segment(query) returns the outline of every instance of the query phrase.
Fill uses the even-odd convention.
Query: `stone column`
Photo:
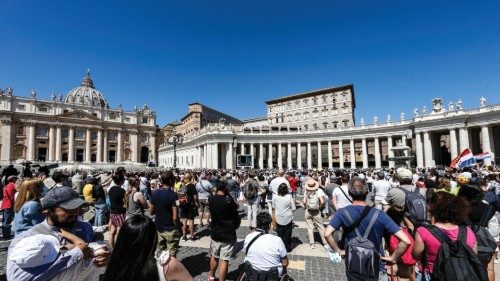
[[[376,136],[374,140],[375,150],[375,168],[381,168],[381,162],[380,147],[379,138],[377,137]]]
[[[366,138],[362,138],[362,149],[363,167],[364,169],[368,168],[368,158],[367,147]]]
[[[259,169],[264,169],[264,146],[261,142],[259,145]]]
[[[468,129],[465,127],[461,127],[463,128],[459,128],[459,133],[460,151],[458,152],[459,154],[465,150],[467,148],[469,148],[469,136]]]
[[[34,161],[35,159],[35,125],[33,124],[28,124],[28,151],[27,160],[30,161]]]
[[[196,146],[197,157],[196,161],[197,168],[202,168],[203,163],[202,162],[203,157],[202,156],[202,147],[200,146]],[[232,150],[232,145],[231,148]]]
[[[134,132],[136,131],[130,133],[131,154],[131,161],[135,163],[137,163],[139,162],[138,155],[138,132]]]
[[[233,144],[234,143],[231,142],[227,143],[228,149],[227,157],[226,164],[227,162],[226,168],[229,169],[234,169],[233,161],[234,157],[233,152]],[[253,144],[252,147],[253,149]]]
[[[212,168],[217,169],[219,168],[219,160],[218,147],[218,143],[213,143],[212,146]]]
[[[416,155],[417,167],[421,167],[420,168],[424,167],[423,145],[421,135],[420,131],[415,133],[416,137]]]
[[[428,133],[427,131],[423,133],[423,139],[424,147],[423,145],[424,151],[424,162],[426,167],[430,167],[434,166],[433,163],[433,151],[432,144],[430,138],[429,131]]]
[[[282,146],[280,142],[278,145],[278,155],[277,164],[279,169],[282,169],[283,168],[282,161]]]
[[[332,157],[332,145],[331,141],[328,141],[327,144],[328,154],[327,152],[328,158],[328,168],[331,169],[333,168]]]
[[[88,129],[86,131],[86,136],[85,153],[85,161],[86,163],[90,163],[91,161],[91,131],[92,130]]]
[[[317,145],[318,153],[318,157],[317,161],[318,159],[317,167],[318,169],[322,169],[322,152],[321,141],[318,141]]]
[[[355,150],[355,144],[353,139],[351,139],[350,142],[350,163],[351,169],[355,169],[356,167]]]
[[[69,142],[68,149],[68,163],[72,163],[75,161],[74,157],[75,149],[74,142],[75,128],[73,127],[69,127],[69,132],[68,139],[69,137],[68,144]]]
[[[485,152],[491,152],[490,139],[489,128],[486,126],[482,126],[481,129],[481,136],[482,150],[483,154]],[[489,165],[491,165],[491,162],[492,158],[489,158],[484,160],[484,164]]]
[[[250,153],[252,157],[251,168],[253,169],[255,165],[254,166],[255,154],[255,150],[254,145],[252,142],[250,145]]]
[[[451,128],[449,131],[450,143],[450,151],[452,160],[455,159],[458,155],[458,146],[456,132],[455,128]]]
[[[55,151],[54,152],[55,146],[54,144],[55,140],[55,131],[53,126],[50,126],[49,131],[49,139],[48,156],[48,160],[49,162],[53,162],[54,161],[54,157]]]
[[[297,143],[297,167],[298,169],[302,169],[302,162],[301,147],[301,143],[299,143],[301,142]]]
[[[11,159],[12,139],[11,141],[12,129],[12,122],[9,120],[2,120],[2,140],[1,153],[1,157],[0,159],[3,161],[10,161]]]
[[[55,155],[55,162],[61,162],[62,154],[62,127],[59,125],[57,125],[56,128],[56,132]]]
[[[96,162],[98,163],[102,163],[102,162],[103,156],[102,158],[103,152],[103,134],[102,129],[98,129],[97,134],[97,145]],[[135,136],[137,142],[137,133]],[[137,161],[137,156],[136,159]]]
[[[245,154],[245,145],[246,144],[242,143],[240,145],[240,154],[243,155]]]
[[[312,155],[311,142],[307,142],[307,167],[308,169],[312,169],[313,168],[312,165]]]
[[[388,136],[387,140],[388,156],[389,158],[394,157],[394,154],[392,150],[393,145],[393,141],[392,136]],[[389,164],[389,168],[391,168],[395,167],[395,162],[393,161],[389,161],[388,164]]]
[[[154,133],[151,133],[149,139],[150,150],[151,156],[152,159],[147,159],[153,161],[156,163],[157,159],[156,158],[156,137]]]
[[[339,140],[339,167],[340,169],[344,169],[344,160],[343,145],[343,141],[341,140]]]
[[[208,168],[208,162],[209,164],[208,160],[209,156],[208,150],[209,146],[208,144],[204,144],[203,147],[203,168]]]
[[[291,154],[292,147],[290,141],[287,145],[287,165],[288,169],[292,169],[292,152]]]
[[[273,157],[272,148],[272,144],[270,144],[272,143],[268,144],[268,168],[273,168]]]
[[[108,163],[108,133],[109,132],[105,131],[103,133],[103,163]]]
[[[116,159],[116,163],[120,163],[122,162],[123,144],[123,132],[120,130],[119,129],[117,136],[117,144]]]

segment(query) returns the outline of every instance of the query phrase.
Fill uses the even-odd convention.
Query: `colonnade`
[[[245,141],[245,136],[236,135],[236,138],[230,141],[211,141],[194,146],[193,160],[189,167],[214,169],[219,168],[232,169],[236,168],[236,155],[251,155],[253,159],[251,168],[265,169],[270,168],[316,169],[333,168],[379,168],[383,166],[394,167],[395,163],[391,160],[394,155],[392,148],[396,145],[408,146],[416,160],[414,164],[418,167],[435,167],[439,145],[438,141],[444,134],[446,141],[446,147],[452,159],[456,158],[465,148],[471,148],[475,154],[483,152],[495,152],[492,126],[485,125],[472,128],[464,126],[449,128],[416,128],[412,131],[398,134],[351,137],[325,140],[321,139],[314,139],[297,141],[292,137],[287,141],[278,141],[266,142],[258,140],[250,141]],[[484,163],[489,164],[491,160],[487,159]],[[172,163],[171,159],[165,162]],[[406,157],[409,151],[405,151]]]

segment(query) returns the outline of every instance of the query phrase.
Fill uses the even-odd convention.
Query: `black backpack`
[[[486,265],[489,262],[497,247],[495,240],[491,234],[486,227],[488,224],[489,215],[494,211],[492,206],[488,204],[486,209],[483,213],[481,219],[477,225],[473,225],[472,221],[467,217],[466,223],[471,227],[474,232],[476,236],[477,244],[478,256],[482,263]]]
[[[420,192],[420,188],[417,186],[413,192],[406,189],[402,187],[398,187],[405,193],[405,209],[406,215],[413,224],[419,225],[426,222],[427,218],[427,211],[426,200],[424,196]]]
[[[374,224],[379,216],[380,210],[366,207],[363,213],[369,213],[365,210],[373,209],[374,211],[368,226],[362,236],[360,233],[357,226],[354,230],[357,236],[347,242],[345,246],[346,257],[345,259],[346,271],[353,276],[356,280],[373,281],[379,280],[379,271],[380,255],[375,246],[368,238]],[[346,216],[351,223],[352,224],[356,224],[347,209],[343,209]]]
[[[466,245],[466,240],[467,232],[466,227],[462,226],[459,227],[459,234],[456,241],[452,241],[448,236],[444,234],[442,230],[433,225],[423,226],[430,231],[430,233],[438,239],[441,244],[434,264],[434,268],[431,277],[431,281],[445,281],[449,280],[458,281],[482,281],[487,280],[487,272],[485,267],[471,248]]]
[[[246,199],[251,200],[257,197],[258,191],[258,186],[259,186],[257,182],[253,180],[249,180],[245,185],[244,192],[243,194]]]

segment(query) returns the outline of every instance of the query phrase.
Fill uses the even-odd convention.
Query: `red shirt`
[[[13,208],[14,202],[14,195],[16,191],[15,187],[15,183],[11,182],[10,182],[4,187],[3,192],[3,198],[2,202],[0,206],[1,209],[6,209]]]
[[[295,177],[291,177],[291,176],[287,178],[288,181],[290,185],[290,188],[292,192],[296,192],[298,187],[297,184],[298,186],[298,179]]]

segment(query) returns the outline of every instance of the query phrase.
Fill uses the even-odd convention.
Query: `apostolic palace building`
[[[13,162],[25,161],[51,163],[87,163],[93,166],[116,164],[126,164],[137,165],[156,160],[158,130],[156,124],[156,114],[144,104],[142,108],[127,112],[120,107],[111,109],[106,99],[96,88],[88,72],[83,79],[80,86],[68,92],[65,96],[52,94],[50,100],[39,99],[36,92],[32,91],[29,97],[15,96],[12,87],[0,91],[0,98],[1,138],[0,161],[3,165]]]
[[[489,105],[482,97],[475,108],[464,109],[460,99],[446,104],[438,97],[429,106],[414,110],[412,116],[401,115],[391,119],[389,115],[366,122],[362,119],[355,123],[354,112],[356,107],[354,85],[347,85],[323,89],[277,98],[266,102],[267,109],[266,116],[245,120],[241,120],[199,103],[189,103],[187,114],[178,121],[171,122],[160,129],[156,123],[156,113],[146,105],[127,111],[120,106],[111,108],[107,100],[95,87],[88,71],[79,87],[69,91],[65,96],[52,94],[50,99],[40,99],[34,90],[26,97],[17,96],[11,87],[0,91],[1,146],[0,151],[0,166],[27,161],[43,163],[81,163],[93,167],[105,167],[119,165],[143,167],[147,164],[157,164],[161,167],[229,169],[241,167],[237,155],[243,155],[250,160],[245,167],[262,168],[284,168],[303,169],[389,167],[394,167],[394,147],[407,149],[404,155],[410,157],[409,164],[419,167],[446,165],[466,148],[470,148],[474,154],[488,152],[494,160],[496,155],[500,155],[500,105]]]
[[[447,165],[466,148],[470,148],[474,154],[489,152],[492,158],[484,161],[488,165],[500,152],[500,105],[487,105],[484,98],[478,99],[477,108],[463,109],[461,99],[444,105],[440,98],[435,98],[429,106],[414,110],[412,116],[407,116],[403,113],[392,120],[389,114],[380,119],[376,117],[369,123],[362,120],[357,125],[354,119],[355,97],[353,84],[298,94],[267,101],[267,117],[228,123],[226,116],[203,125],[198,121],[196,129],[186,133],[181,129],[187,127],[186,121],[169,123],[166,138],[176,136],[175,149],[172,142],[161,144],[158,150],[159,165],[165,167],[192,168],[223,168],[228,169],[237,168],[236,155],[251,155],[250,168],[283,168],[304,169],[390,167],[394,167],[393,147],[406,148],[405,156],[414,156],[409,165],[420,167],[431,167],[439,165]]]

